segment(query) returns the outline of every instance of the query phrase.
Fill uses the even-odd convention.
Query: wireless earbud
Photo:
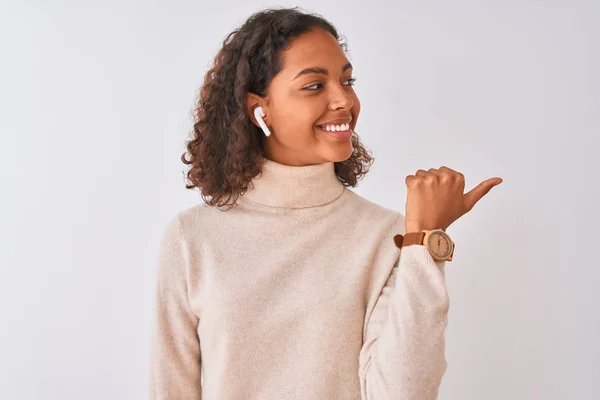
[[[254,111],[254,115],[261,128],[267,137],[271,135],[271,133],[269,129],[266,125],[263,119],[261,118],[265,116],[265,115],[262,109],[262,107],[257,107]]]

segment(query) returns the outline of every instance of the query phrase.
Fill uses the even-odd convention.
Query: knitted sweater
[[[399,250],[392,239],[395,234],[405,233],[403,214],[368,201],[343,185],[334,172],[334,162],[304,166],[290,166],[264,159],[262,173],[255,178],[234,209],[223,211],[202,203],[179,212],[167,225],[158,257],[149,378],[150,399],[205,400],[280,400],[284,399],[321,400],[435,400],[446,368],[445,339],[449,302],[444,275],[445,262],[435,262],[424,245],[411,245]]]

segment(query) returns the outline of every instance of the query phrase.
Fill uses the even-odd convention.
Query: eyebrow
[[[318,74],[329,75],[329,73],[327,69],[320,67],[310,67],[305,69],[304,69],[297,74],[292,80],[294,80],[299,77],[306,74],[314,73]],[[349,62],[342,68],[342,72],[346,71],[348,69],[352,68],[352,64]]]

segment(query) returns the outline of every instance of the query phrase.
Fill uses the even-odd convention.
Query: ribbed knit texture
[[[165,230],[156,270],[157,275],[150,367],[150,399],[238,400],[245,399],[268,400],[308,399],[321,400],[435,400],[446,367],[444,331],[447,325],[449,301],[444,278],[444,262],[436,262],[422,244],[397,249],[392,236],[405,232],[403,214],[368,201],[343,185],[336,176],[333,162],[299,167],[284,165],[265,159],[262,170],[233,210],[221,211],[203,203],[182,211],[169,222]]]

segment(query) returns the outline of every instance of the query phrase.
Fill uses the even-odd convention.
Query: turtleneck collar
[[[318,206],[326,204],[334,200],[341,195],[345,187],[336,175],[333,162],[301,166],[295,166],[285,165],[263,157],[262,172],[251,181],[246,192],[242,197],[253,202],[268,206],[288,208],[301,208]]]

